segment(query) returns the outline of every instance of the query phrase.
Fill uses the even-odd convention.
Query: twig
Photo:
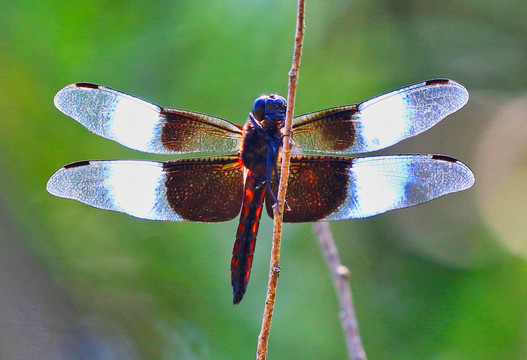
[[[366,360],[366,356],[359,333],[357,320],[353,304],[352,293],[348,280],[350,274],[348,268],[342,265],[339,256],[331,231],[327,222],[314,223],[313,228],[318,238],[320,246],[332,275],[337,295],[340,305],[340,316],[346,340],[349,355],[351,360]]]
[[[277,198],[278,200],[278,206],[274,213],[273,236],[268,287],[263,317],[261,331],[258,338],[257,359],[262,360],[266,358],[268,346],[268,341],[276,293],[276,289],[280,268],[279,264],[281,235],[282,231],[282,224],[289,169],[291,150],[290,136],[292,127],[292,122],[300,61],[302,50],[305,22],[304,24],[304,14],[305,0],[299,0],[298,2],[296,30],[292,65],[289,75],[286,121],[285,119],[283,143],[281,158],[282,163],[280,181]]]

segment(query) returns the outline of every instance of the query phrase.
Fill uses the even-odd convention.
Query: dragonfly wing
[[[243,171],[236,156],[229,157],[200,158],[163,162],[124,160],[90,161],[82,161],[70,164],[58,170],[49,180],[47,186],[47,191],[56,196],[75,200],[97,208],[125,213],[135,217],[152,220],[218,222],[233,219],[239,213],[243,195]]]
[[[54,101],[55,105],[59,110],[77,121],[95,134],[117,142],[132,149],[146,152],[162,154],[174,154],[196,152],[233,152],[238,151],[242,128],[226,120],[199,113],[177,109],[164,108],[131,95],[120,92],[103,86],[86,83],[76,83],[68,86],[60,90],[56,95]]]
[[[433,126],[447,116],[464,106],[468,100],[468,92],[463,86],[452,80],[444,79],[435,79],[414,84],[370,99],[359,104],[342,106],[302,115],[294,119],[293,130],[293,139],[295,143],[302,151],[347,154],[359,153],[376,151],[390,146],[404,139],[420,134]]]
[[[293,156],[286,199],[291,211],[284,213],[284,222],[329,221],[369,217],[391,210],[414,206],[447,194],[467,189],[474,184],[474,176],[470,169],[458,160],[442,155],[422,154],[424,155],[399,155],[351,158],[328,156]],[[268,195],[266,202],[268,214],[272,216],[272,199]],[[272,183],[272,189],[276,189],[276,184]]]

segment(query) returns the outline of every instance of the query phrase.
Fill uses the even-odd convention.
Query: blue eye
[[[256,99],[253,104],[252,112],[254,117],[259,121],[263,121],[265,117],[265,104],[268,97],[267,95],[263,95]]]

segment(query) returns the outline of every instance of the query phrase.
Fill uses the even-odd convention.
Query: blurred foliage
[[[263,219],[248,293],[240,306],[232,307],[229,265],[237,222],[206,224],[148,222],[55,198],[45,192],[45,183],[53,171],[66,163],[83,159],[126,158],[167,159],[159,156],[138,153],[93,135],[53,108],[53,96],[63,85],[84,81],[99,83],[165,105],[213,114],[243,124],[254,98],[269,91],[285,94],[291,60],[296,10],[294,1],[88,1],[2,1],[0,17],[0,241],[4,250],[0,262],[0,359],[21,359],[33,349],[40,359],[241,359],[254,358],[267,282],[271,221]],[[488,1],[357,1],[307,1],[307,28],[296,108],[297,114],[362,100],[417,81],[437,77],[450,77],[464,84],[472,94],[470,104],[426,133],[384,152],[441,152],[461,159],[475,170],[477,180],[475,188],[417,207],[359,221],[332,224],[344,263],[349,266],[361,331],[369,359],[524,359],[527,352],[527,251],[525,190],[527,182],[525,131],[527,116],[527,7],[524,0]],[[346,357],[333,288],[309,224],[285,226],[278,296],[270,343],[269,359],[342,359]]]

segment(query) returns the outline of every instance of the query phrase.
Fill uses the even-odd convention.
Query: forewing
[[[291,163],[291,171],[286,199],[291,210],[284,214],[284,222],[304,222],[324,220],[329,221],[369,217],[391,210],[417,205],[447,194],[467,189],[474,184],[474,175],[468,167],[459,161],[448,156],[425,154],[421,155],[401,155],[353,158],[322,156],[293,156]],[[272,216],[272,199],[266,198],[268,214]],[[274,183],[272,188],[277,189]]]
[[[230,157],[200,158],[163,162],[123,160],[93,161],[82,161],[70,164],[58,170],[48,181],[47,190],[53,195],[78,201],[97,208],[125,213],[135,217],[153,220],[216,222],[231,220],[240,212],[243,193],[243,171],[236,156]]]
[[[164,108],[136,97],[99,85],[84,83],[76,83],[68,86],[60,90],[56,95],[54,101],[55,105],[59,110],[77,121],[95,134],[117,142],[132,149],[146,152],[162,154],[173,154],[199,152],[234,152],[238,150],[241,136],[241,128],[234,124],[223,119],[195,112],[177,109]]]
[[[433,126],[447,116],[464,106],[468,100],[468,92],[463,86],[452,80],[444,79],[436,79],[414,84],[370,99],[359,104],[342,106],[302,115],[293,120],[293,139],[295,144],[301,151],[343,154],[349,154],[376,151],[390,146],[404,139],[417,135]]]

